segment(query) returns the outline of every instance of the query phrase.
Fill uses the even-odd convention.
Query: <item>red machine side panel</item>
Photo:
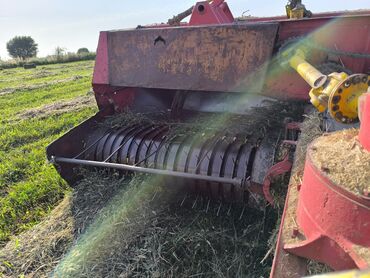
[[[278,24],[238,25],[227,25],[150,29],[143,29],[108,32],[109,63],[109,82],[111,86],[157,88],[187,90],[245,92],[260,92],[266,71],[266,64],[272,53],[276,35],[278,28]]]
[[[98,46],[97,51],[94,70],[93,77],[93,84],[109,84],[108,60],[108,53],[107,36],[107,32],[101,32],[99,38]]]
[[[277,45],[279,45],[290,39],[295,38],[304,44],[307,43],[310,48],[314,50],[315,56],[309,57],[311,62],[316,66],[324,63],[327,58],[333,60],[355,73],[365,73],[370,72],[370,59],[365,59],[360,56],[348,55],[340,55],[335,52],[357,53],[370,55],[370,14],[350,16],[317,18],[296,20],[285,20],[280,22]],[[308,99],[308,92],[310,88],[302,78],[292,69],[283,70],[278,64],[271,63],[265,83],[264,94],[278,98],[289,99],[293,98],[304,99]]]

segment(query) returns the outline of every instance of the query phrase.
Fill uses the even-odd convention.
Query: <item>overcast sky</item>
[[[197,1],[187,0],[180,1],[172,0],[135,0],[114,0],[108,1],[81,0],[0,0],[0,58],[7,59],[6,42],[16,35],[28,35],[33,37],[39,46],[39,57],[51,54],[57,46],[63,47],[72,52],[76,52],[79,47],[86,47],[95,52],[99,31],[106,30],[132,27],[152,23],[166,22],[168,18],[183,11],[193,5]],[[272,0],[268,1],[258,0],[227,0],[234,16],[240,16],[243,12],[248,10],[247,14],[258,16],[280,15],[285,13],[284,6],[288,0]],[[313,12],[331,11],[335,10],[370,9],[370,0],[303,0],[304,4]]]

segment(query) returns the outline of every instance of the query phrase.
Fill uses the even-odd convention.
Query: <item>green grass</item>
[[[68,188],[66,184],[51,165],[46,162],[45,147],[68,130],[96,112],[96,107],[77,107],[62,114],[54,114],[52,110],[48,118],[42,117],[24,118],[19,115],[30,109],[38,108],[55,103],[57,101],[68,101],[80,96],[93,97],[86,93],[91,90],[91,79],[93,64],[92,60],[74,63],[40,66],[35,69],[27,70],[21,68],[0,70],[0,222],[0,242],[6,242],[12,235],[17,234],[27,229],[37,223],[47,214]]]

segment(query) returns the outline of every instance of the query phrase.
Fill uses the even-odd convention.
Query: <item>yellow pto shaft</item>
[[[345,124],[349,124],[358,121],[358,100],[361,95],[367,91],[368,85],[370,78],[367,74],[357,74],[349,75],[344,72],[334,72],[328,75],[322,73],[309,63],[306,60],[306,53],[304,49],[298,48],[288,60],[289,64],[312,88],[309,93],[311,103],[317,108],[319,112],[323,112],[327,109],[332,117],[337,121]]]
[[[301,50],[297,50],[295,55],[293,55],[289,61],[290,66],[295,69],[298,73],[311,87],[316,89],[317,88],[321,87],[326,82],[327,78],[327,76],[323,74],[306,61],[304,52]]]

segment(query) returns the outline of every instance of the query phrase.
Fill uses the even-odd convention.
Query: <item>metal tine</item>
[[[155,151],[150,154],[149,154],[144,158],[135,164],[133,165],[135,166],[139,165],[143,162],[147,160],[147,159],[155,154],[159,151],[157,144],[158,143],[154,141],[153,143],[156,147],[157,145],[156,150],[157,151]],[[150,165],[150,167],[152,166],[154,165]],[[163,138],[164,137],[160,138],[163,139]]]
[[[197,200],[198,200],[199,195],[197,195],[195,200],[192,206],[192,209],[194,209],[196,205]]]
[[[243,205],[243,208],[239,218],[239,220],[241,220],[243,216],[245,209],[245,207],[247,206]]]
[[[206,209],[206,213],[208,213],[210,201],[210,200],[209,198],[207,204]]]
[[[133,139],[135,135],[132,135],[128,138],[115,150],[103,161],[106,162],[115,154],[128,142],[132,137]]]
[[[208,158],[208,153],[212,150],[213,150],[215,145],[217,144],[218,140],[215,140],[211,145],[209,148],[205,153],[199,160],[197,164],[195,169],[198,170],[198,169],[205,157],[207,157],[209,160],[210,158],[209,156]],[[226,138],[224,137],[220,139],[223,141]]]
[[[140,144],[140,142],[139,144],[137,140],[134,140],[133,142],[138,148]],[[129,159],[130,161],[135,159],[136,153],[134,153],[133,156],[134,156],[133,159],[130,155]],[[149,148],[148,147],[148,144],[147,146],[146,142],[144,142],[145,147]],[[135,165],[136,166],[140,164],[141,162],[137,163],[132,165]]]
[[[138,134],[134,133],[136,134],[133,134],[129,137],[115,150],[103,161],[106,162],[115,154],[127,143],[130,139],[135,137]],[[133,142],[137,145],[136,141]],[[149,127],[148,125],[146,128]]]
[[[153,196],[151,200],[152,202],[154,200],[157,195],[158,191],[156,188],[154,195],[153,193]]]
[[[75,159],[76,159],[86,152],[99,142],[100,140],[108,134],[110,133],[108,132],[105,133],[98,139],[91,144],[81,152],[72,158]]]
[[[232,204],[230,204],[227,212],[227,216],[229,216],[231,211]]]
[[[186,199],[188,194],[185,194],[185,195],[180,205],[180,207],[182,207]]]
[[[160,149],[161,148],[157,148],[155,152],[154,150],[151,154],[149,154],[144,158],[140,161],[133,165],[135,166],[139,165],[143,162],[145,161],[150,157],[156,154]],[[169,147],[170,142],[170,138],[166,138],[166,140],[164,144],[164,147],[165,149]]]
[[[216,216],[219,216],[219,213],[222,205],[222,201],[221,201],[219,206],[217,212]]]
[[[133,165],[135,166],[139,165],[150,157],[156,154],[159,150],[158,148],[157,150],[153,152],[144,158],[140,161]]]

